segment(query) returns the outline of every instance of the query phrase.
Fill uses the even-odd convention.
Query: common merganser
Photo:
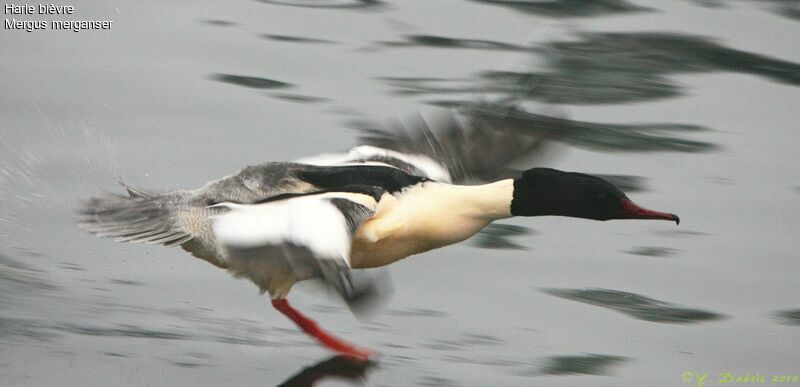
[[[236,174],[206,184],[202,189],[153,194],[126,186],[128,196],[106,193],[93,196],[81,210],[80,227],[88,232],[122,242],[141,242],[181,247],[193,255],[255,283],[262,292],[268,292],[273,306],[330,350],[359,359],[367,359],[373,352],[346,342],[325,332],[313,321],[293,308],[286,298],[295,282],[321,277],[347,301],[357,299],[364,288],[357,286],[352,269],[377,268],[423,252],[463,241],[496,220],[512,217],[555,215],[597,220],[626,219],[660,219],[680,222],[677,215],[640,208],[613,184],[594,176],[545,168],[531,168],[514,177],[476,185],[459,185],[472,177],[486,178],[517,157],[537,147],[535,142],[507,133],[488,134],[486,130],[457,135],[443,141],[435,141],[427,129],[416,137],[389,135],[373,137],[371,142],[391,149],[368,145],[357,147],[345,154],[314,157],[293,162],[272,162],[244,168]],[[503,150],[497,157],[474,160],[474,153],[480,143],[464,144],[470,138]],[[458,146],[471,145],[460,152]]]

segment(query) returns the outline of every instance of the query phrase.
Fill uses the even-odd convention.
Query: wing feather
[[[152,244],[174,245],[177,240],[185,242],[192,239],[192,235],[183,228],[180,220],[176,216],[171,206],[174,197],[169,195],[160,196],[151,194],[125,186],[128,191],[129,197],[108,193],[102,193],[91,197],[80,210],[79,227],[88,232],[98,236],[111,238],[119,242],[141,242]]]
[[[489,121],[486,116],[475,109],[461,119],[453,114],[439,116],[430,124],[421,116],[407,122],[395,120],[386,125],[364,122],[357,123],[358,128],[363,133],[359,140],[362,144],[385,149],[398,153],[424,157],[440,165],[449,175],[452,181],[456,183],[471,181],[490,181],[514,176],[515,172],[508,170],[508,165],[527,157],[537,155],[548,142],[551,131],[544,128],[538,131],[506,127],[496,121]]]
[[[326,192],[318,195],[312,194],[256,204],[244,204],[222,203],[215,206],[226,207],[228,211],[213,218],[213,230],[232,271],[237,275],[249,278],[275,298],[282,298],[294,282],[311,278],[321,278],[348,301],[357,297],[361,288],[354,285],[350,268],[350,251],[352,236],[358,226],[372,215],[377,203],[372,196],[363,194]]]

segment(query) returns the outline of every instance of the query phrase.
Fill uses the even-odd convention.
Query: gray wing
[[[371,196],[362,194],[329,192],[324,194],[312,194],[293,197],[287,199],[256,204],[223,203],[216,206],[229,210],[212,218],[214,233],[228,264],[228,269],[238,276],[249,278],[274,298],[283,298],[295,282],[315,278],[321,279],[346,300],[349,304],[353,304],[373,288],[374,284],[369,281],[362,283],[354,278],[354,273],[350,267],[349,256],[352,237],[358,227],[367,219],[373,215],[377,201]]]
[[[129,195],[106,193],[96,194],[83,204],[79,211],[79,228],[101,237],[112,238],[120,242],[132,242],[157,243],[169,246],[180,245],[195,239],[194,244],[210,245],[211,230],[209,217],[219,211],[208,206],[223,202],[250,203],[283,193],[311,192],[316,188],[312,185],[296,177],[297,172],[302,166],[290,163],[266,163],[261,165],[246,167],[236,174],[208,183],[202,188],[190,191],[178,191],[160,194],[153,194],[124,185]],[[205,260],[209,254],[213,255],[213,248],[206,247],[209,253],[201,254]]]
[[[79,227],[90,233],[124,242],[160,243],[169,246],[179,245],[196,257],[206,260],[219,267],[226,267],[225,260],[221,257],[213,231],[211,218],[223,212],[223,208],[214,206],[221,203],[253,204],[284,195],[292,196],[308,194],[323,190],[336,190],[340,184],[358,185],[380,198],[381,182],[396,186],[409,183],[405,177],[390,173],[394,168],[371,167],[366,179],[362,173],[349,167],[332,168],[285,162],[271,162],[247,167],[237,173],[208,183],[202,188],[195,190],[184,190],[160,194],[152,194],[126,186],[128,196],[104,193],[93,196],[79,209]],[[378,185],[371,188],[367,185]]]
[[[103,193],[92,196],[79,211],[80,218],[78,224],[83,230],[101,237],[111,238],[119,242],[142,242],[150,244],[161,244],[167,246],[175,246],[189,241],[193,237],[181,226],[181,222],[173,209],[182,201],[179,193],[163,195],[154,195],[126,186],[128,196],[107,193]]]
[[[490,181],[515,176],[516,172],[507,169],[508,165],[537,153],[546,144],[550,131],[547,127],[534,131],[523,128],[509,128],[504,125],[498,125],[497,120],[489,120],[477,108],[460,120],[453,114],[441,115],[429,123],[423,117],[419,116],[409,122],[395,120],[384,126],[373,123],[363,122],[356,124],[363,134],[360,138],[361,144],[387,149],[395,152],[425,156],[433,160],[445,168],[453,182],[478,181]]]

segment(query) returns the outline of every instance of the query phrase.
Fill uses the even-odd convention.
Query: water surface
[[[680,385],[683,372],[722,373],[797,374],[800,354],[799,157],[800,47],[796,1],[436,1],[235,1],[222,3],[87,1],[76,4],[76,18],[116,20],[112,31],[2,31],[0,43],[0,191],[0,385],[309,385],[313,382],[376,385]],[[680,227],[666,222],[595,222],[555,218],[513,219],[494,226],[468,242],[401,261],[391,267],[394,295],[385,309],[370,320],[358,321],[342,304],[302,285],[291,294],[293,303],[339,335],[383,354],[377,363],[354,365],[319,348],[272,308],[255,287],[173,248],[116,244],[81,233],[74,225],[78,202],[100,189],[121,192],[117,180],[153,190],[197,187],[249,164],[347,149],[371,128],[398,129],[397,123],[439,117],[446,108],[516,132],[552,135],[543,152],[512,166],[518,170],[537,165],[609,176],[640,204],[681,214]]]

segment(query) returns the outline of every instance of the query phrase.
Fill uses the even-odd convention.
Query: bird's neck
[[[461,197],[465,205],[468,205],[475,209],[481,216],[485,217],[491,221],[511,217],[511,202],[513,198],[514,184],[513,179],[507,179],[487,184],[472,186],[460,186],[464,193]]]

